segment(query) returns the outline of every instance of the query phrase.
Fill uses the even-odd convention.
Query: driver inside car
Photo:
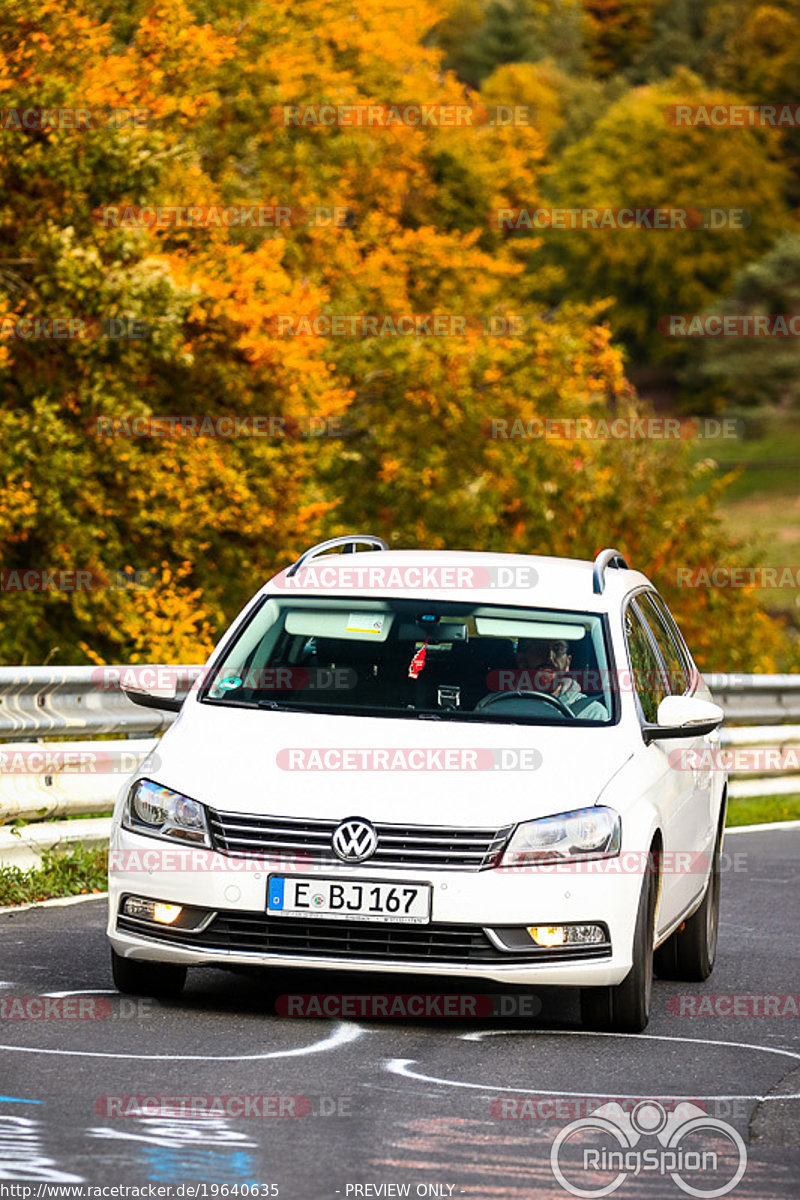
[[[553,696],[566,705],[575,717],[591,720],[608,720],[608,714],[604,705],[598,701],[589,699],[581,690],[576,679],[570,674],[571,656],[568,652],[568,645],[565,641],[524,638],[520,638],[517,643],[515,660],[522,673],[517,686],[520,691],[537,691]]]

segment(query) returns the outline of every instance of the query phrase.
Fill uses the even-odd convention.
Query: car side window
[[[676,646],[685,671],[687,682],[687,687],[690,691],[695,688],[698,676],[698,672],[687,647],[676,621],[663,598],[657,594],[653,594],[654,602],[663,616],[667,629],[671,632],[673,641]]]
[[[625,612],[625,634],[634,685],[644,719],[647,723],[655,723],[658,706],[667,693],[663,671],[654,650],[646,627],[634,602],[630,602]]]
[[[641,593],[636,597],[637,604],[657,643],[667,671],[667,683],[671,695],[683,695],[690,689],[690,682],[685,663],[673,633],[666,621],[662,610],[659,606],[657,597],[650,593]]]

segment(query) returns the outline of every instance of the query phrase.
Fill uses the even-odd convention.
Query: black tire
[[[712,973],[716,956],[719,923],[721,835],[721,829],[717,836],[708,884],[701,906],[655,951],[654,962],[655,970],[659,978],[688,981],[704,981]]]
[[[582,1024],[592,1029],[635,1033],[642,1032],[648,1024],[653,980],[653,951],[655,910],[658,882],[655,872],[648,870],[641,891],[633,942],[633,965],[625,979],[617,985],[581,989],[580,998]]]
[[[179,995],[183,988],[186,980],[187,970],[184,966],[131,959],[119,956],[112,948],[111,952],[112,972],[115,986],[120,992],[133,995],[167,998]]]

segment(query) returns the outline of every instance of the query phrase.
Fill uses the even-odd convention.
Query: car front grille
[[[379,842],[375,853],[358,866],[423,869],[455,869],[476,871],[490,868],[496,864],[513,828],[509,825],[499,830],[398,825],[374,823]],[[301,863],[308,861],[341,866],[341,861],[332,851],[332,835],[339,822],[331,820],[310,820],[215,811],[210,809],[209,818],[214,846],[221,853],[232,856],[283,856]]]
[[[118,915],[117,930],[191,949],[232,953],[274,955],[292,958],[391,961],[424,965],[437,963],[465,965],[558,962],[609,957],[611,953],[611,944],[578,946],[549,949],[532,946],[528,952],[504,951],[495,946],[482,927],[439,923],[422,926],[395,925],[379,922],[352,922],[322,919],[270,918],[259,912],[219,912],[206,927],[198,933],[165,926],[146,930],[141,922]]]

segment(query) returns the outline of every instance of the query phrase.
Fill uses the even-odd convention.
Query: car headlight
[[[564,813],[523,823],[517,827],[500,861],[501,868],[588,858],[612,857],[619,853],[621,841],[621,824],[619,814],[611,809],[599,806]]]
[[[146,779],[139,779],[132,785],[127,798],[122,823],[124,827],[135,832],[196,844],[211,845],[204,806],[189,797]]]

